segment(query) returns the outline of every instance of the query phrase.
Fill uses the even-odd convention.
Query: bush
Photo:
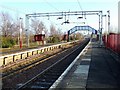
[[[60,42],[60,38],[57,36],[51,36],[50,38],[49,36],[49,41],[47,42],[52,43],[56,43]]]
[[[2,48],[6,48],[13,47],[15,44],[15,40],[11,39],[13,38],[7,37],[3,37],[2,40]]]
[[[73,36],[70,36],[70,39],[71,41],[74,40]]]
[[[61,41],[60,40],[59,37],[53,37],[52,41],[53,43],[57,43]]]

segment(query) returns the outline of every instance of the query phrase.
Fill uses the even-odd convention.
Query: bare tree
[[[76,35],[75,39],[76,38],[78,40],[82,40],[83,39],[83,35],[81,33],[77,32]]]
[[[56,27],[52,24],[51,23],[50,30],[50,34],[51,36],[55,35],[59,35],[58,34]]]
[[[63,34],[63,33],[59,27],[57,31],[58,33],[58,35],[62,36]]]
[[[32,19],[31,26],[32,28],[35,32],[35,34],[41,34],[42,32],[43,30],[47,36],[48,35],[48,31],[45,26],[43,22],[37,19]]]
[[[64,34],[63,33],[59,27],[58,29],[52,24],[51,23],[50,30],[50,34],[51,36],[54,35],[60,36]]]
[[[9,13],[1,12],[0,15],[0,29],[2,33],[2,36],[7,37],[8,36],[12,36],[10,37],[14,36],[18,36],[19,32],[19,24],[20,26],[19,22],[20,24],[19,19],[16,21],[13,20]]]
[[[13,31],[11,31],[13,26],[12,17],[7,13],[1,12],[0,16],[1,18],[0,17],[1,25],[2,35],[5,37],[10,36],[12,32]]]

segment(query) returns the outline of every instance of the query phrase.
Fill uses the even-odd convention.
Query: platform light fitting
[[[63,17],[58,17],[57,20],[59,19],[63,19]]]
[[[76,19],[82,19],[84,17],[79,17]]]

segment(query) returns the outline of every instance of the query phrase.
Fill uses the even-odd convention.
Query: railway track
[[[59,52],[54,55],[53,53],[50,57],[46,58],[43,59],[42,57],[42,60],[40,59],[39,58],[37,63],[33,63],[33,64],[29,66],[28,64],[28,67],[26,66],[23,68],[19,70],[17,70],[14,72],[10,74],[3,76],[2,76],[1,80],[2,78],[2,84],[3,82],[2,88],[5,89],[9,89],[16,90],[17,87],[24,83],[32,78],[36,75],[38,74],[48,67],[54,63],[60,58],[66,55],[66,53],[68,53],[76,47],[77,47],[77,45],[81,43],[81,42],[82,41],[75,43],[69,47],[66,47],[65,50],[61,49],[63,50]]]
[[[8,77],[12,76],[16,74],[18,74],[24,71],[36,66],[37,65],[42,63],[55,56],[62,53],[66,52],[69,48],[70,47],[64,48],[66,50],[62,50],[62,49],[56,52],[46,56],[42,58],[37,57],[39,58],[35,61],[29,64],[27,64],[18,68],[14,70],[12,70],[8,72],[2,73],[2,78],[1,76],[0,80],[6,79]],[[76,44],[75,43],[75,45],[76,45]],[[44,54],[43,53],[43,55],[44,55]]]
[[[15,70],[13,70],[10,72],[6,73],[2,73],[2,78],[0,78],[0,80],[4,79],[8,77],[19,73],[29,69],[37,65],[46,61],[50,58],[54,57],[56,54],[55,52],[53,55],[50,55],[43,58],[37,60],[29,64],[23,66]],[[64,52],[63,50],[62,52]],[[65,51],[66,51],[66,50],[65,49]],[[60,54],[60,53],[59,52],[59,54]]]
[[[70,52],[70,53],[63,57],[59,60],[44,70],[28,81],[17,88],[17,90],[28,89],[49,89],[52,85],[59,77],[66,69],[72,62],[82,50],[88,43],[89,41],[88,39],[84,41],[76,48],[76,49]]]

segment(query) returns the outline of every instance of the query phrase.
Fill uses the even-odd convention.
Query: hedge
[[[15,44],[15,40],[11,39],[13,38],[7,37],[2,37],[2,48],[6,48],[13,47]]]

